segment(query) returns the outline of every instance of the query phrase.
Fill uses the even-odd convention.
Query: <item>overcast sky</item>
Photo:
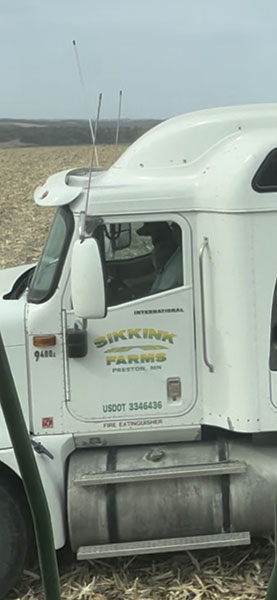
[[[277,101],[277,0],[0,0],[0,47],[1,51],[0,72],[1,80],[0,117],[25,118],[86,118],[88,113],[95,117],[99,92],[103,92],[102,118],[113,118],[117,115],[119,90],[123,89],[122,116],[129,118],[165,118],[188,111],[206,107],[245,103]],[[85,103],[72,42],[75,38],[87,92]]]

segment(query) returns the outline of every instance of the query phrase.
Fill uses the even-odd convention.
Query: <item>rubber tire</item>
[[[28,552],[30,539],[31,525],[29,517],[27,504],[21,489],[18,485],[13,485],[11,482],[0,476],[0,599],[3,599],[17,583],[23,571]]]

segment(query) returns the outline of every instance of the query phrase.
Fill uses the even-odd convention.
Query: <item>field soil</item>
[[[1,193],[0,198],[0,268],[35,262],[39,257],[54,214],[55,209],[36,206],[33,198],[34,190],[46,180],[49,175],[62,170],[90,165],[91,159],[91,146],[68,146],[66,147],[17,148],[0,148]],[[111,165],[126,147],[120,146],[107,145],[98,147],[99,164],[105,168]]]
[[[62,598],[69,600],[231,600],[260,600],[264,599],[272,567],[274,550],[272,540],[260,540],[253,543],[251,547],[246,547],[231,549],[179,553],[172,556],[168,555],[152,556],[81,563],[71,560],[66,563],[63,558],[60,565]],[[1,189],[0,204],[1,215],[0,230],[0,268],[12,267],[19,264],[36,262],[40,254],[55,210],[35,206],[33,199],[33,190],[51,174],[60,170],[90,165],[91,149],[87,146],[67,147],[21,148],[0,148]],[[19,586],[9,597],[23,600],[40,600],[44,599],[38,566],[36,565],[25,572]],[[104,167],[110,166],[121,153],[125,147],[99,146],[99,163]]]

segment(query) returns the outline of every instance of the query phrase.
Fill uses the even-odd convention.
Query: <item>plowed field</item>
[[[53,209],[37,207],[33,200],[33,193],[35,188],[43,183],[49,175],[64,169],[85,166],[89,166],[91,158],[91,149],[87,146],[67,147],[15,148],[0,148],[0,172],[1,176],[0,211],[1,216],[0,227],[0,268],[36,261],[39,256],[54,213]],[[99,163],[105,168],[111,165],[123,150],[123,146],[116,147],[112,146],[98,146]]]

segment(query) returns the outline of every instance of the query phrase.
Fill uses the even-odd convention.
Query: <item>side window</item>
[[[105,266],[107,297],[109,306],[115,305],[144,297],[181,286],[183,282],[183,277],[181,229],[177,224],[172,222],[137,222],[130,225],[126,223],[105,225],[98,227],[94,235],[99,241]]]
[[[277,149],[273,149],[268,155],[262,163],[259,168],[254,177],[252,181],[252,186],[255,191],[262,193],[277,191]]]

